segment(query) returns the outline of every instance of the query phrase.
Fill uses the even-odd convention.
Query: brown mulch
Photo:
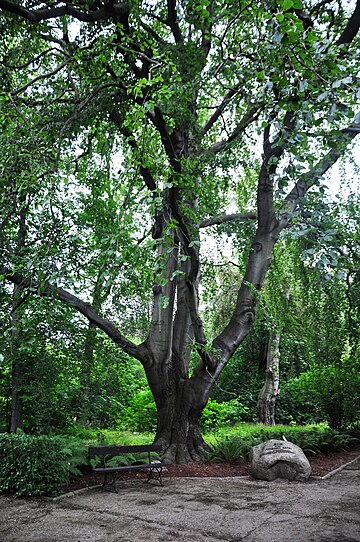
[[[223,477],[244,476],[250,474],[250,466],[249,461],[241,464],[236,462],[226,463],[204,462],[193,462],[185,465],[172,465],[167,467],[167,471],[163,473],[163,477]],[[360,447],[353,448],[355,449],[333,452],[325,455],[321,454],[308,456],[312,469],[312,476],[323,476],[354,459],[360,455]],[[80,476],[72,477],[68,485],[62,492],[65,493],[88,487],[102,483],[102,476],[96,475],[90,473]],[[118,475],[118,480],[139,479],[143,479],[147,475],[143,472],[131,472]]]

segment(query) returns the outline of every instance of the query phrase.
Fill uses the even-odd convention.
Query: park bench
[[[104,446],[95,446],[89,447],[88,453],[89,457],[97,456],[101,457],[101,466],[94,467],[93,472],[104,475],[102,487],[105,490],[117,492],[116,487],[116,477],[118,473],[129,471],[147,471],[148,476],[145,482],[152,480],[158,481],[162,487],[163,485],[161,476],[164,465],[166,464],[151,456],[152,453],[159,453],[161,450],[161,446],[153,444],[148,445],[128,445],[120,446],[116,445]],[[136,461],[130,464],[113,465],[111,460],[120,455],[129,454],[136,459],[136,454],[146,454],[146,460]]]

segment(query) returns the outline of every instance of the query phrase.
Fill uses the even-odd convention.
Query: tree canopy
[[[304,213],[302,202],[309,191],[321,191],[321,178],[350,148],[360,129],[357,68],[360,2],[281,0],[266,2],[228,2],[211,0],[104,2],[40,2],[0,0],[2,92],[1,97],[1,250],[0,272],[5,284],[13,283],[13,313],[31,295],[54,298],[86,316],[91,325],[104,331],[122,350],[142,362],[158,409],[157,441],[163,444],[169,456],[182,461],[202,453],[204,446],[199,429],[199,419],[214,382],[253,326],[258,290],[262,289],[275,244],[295,219],[301,223]],[[213,337],[205,330],[201,313],[202,233],[207,227],[244,222],[241,265],[236,277],[238,292],[231,315]],[[192,372],[188,371],[191,358],[198,360]]]

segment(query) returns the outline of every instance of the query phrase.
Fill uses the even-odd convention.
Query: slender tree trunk
[[[94,361],[94,351],[96,343],[97,328],[91,323],[89,323],[85,333],[84,349],[80,376],[80,393],[78,406],[80,417],[79,422],[85,426],[89,418],[91,405],[90,401],[91,385],[91,379],[93,371]]]
[[[80,396],[81,404],[79,405],[80,417],[81,424],[86,424],[89,418],[91,410],[91,382],[94,366],[94,353],[96,345],[97,330],[97,326],[90,322],[89,323],[85,335],[84,348],[83,355],[80,378],[81,395]],[[103,304],[110,293],[110,290],[104,291],[103,267],[99,271],[97,279],[94,288],[92,298],[92,307],[99,313]]]
[[[265,383],[259,395],[257,403],[257,415],[260,422],[268,426],[275,426],[275,409],[276,399],[279,392],[279,369],[280,351],[279,347],[280,343],[280,332],[271,332],[270,335],[267,347],[266,360]]]
[[[275,409],[277,397],[279,395],[280,371],[279,367],[280,363],[280,343],[283,326],[281,330],[275,329],[271,331],[266,348],[265,382],[263,387],[259,394],[257,404],[257,416],[259,421],[264,424],[270,426],[275,426]],[[286,299],[288,304],[290,300],[290,286],[286,284],[285,291]]]
[[[23,362],[21,358],[20,349],[21,344],[20,337],[20,332],[21,318],[19,310],[24,298],[24,289],[22,284],[14,284],[12,300],[12,308],[10,316],[11,341],[12,359],[12,390],[10,414],[9,432],[14,433],[19,429],[23,429],[23,414],[22,391],[24,376]],[[25,197],[20,197],[18,203],[22,207],[22,211],[19,216],[19,221],[17,237],[15,253],[19,256],[25,245],[26,235],[26,219],[27,207],[25,203]]]
[[[20,302],[21,296],[21,286],[15,285],[13,292],[13,306],[10,318],[11,336],[12,362],[12,371],[11,376],[12,388],[10,414],[9,432],[14,433],[19,429],[23,429],[23,406],[22,401],[23,371],[23,365],[20,354],[20,320],[17,306]]]

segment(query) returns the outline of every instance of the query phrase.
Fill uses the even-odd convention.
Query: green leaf
[[[293,0],[284,0],[281,4],[283,10],[286,11],[293,7],[294,3]]]

